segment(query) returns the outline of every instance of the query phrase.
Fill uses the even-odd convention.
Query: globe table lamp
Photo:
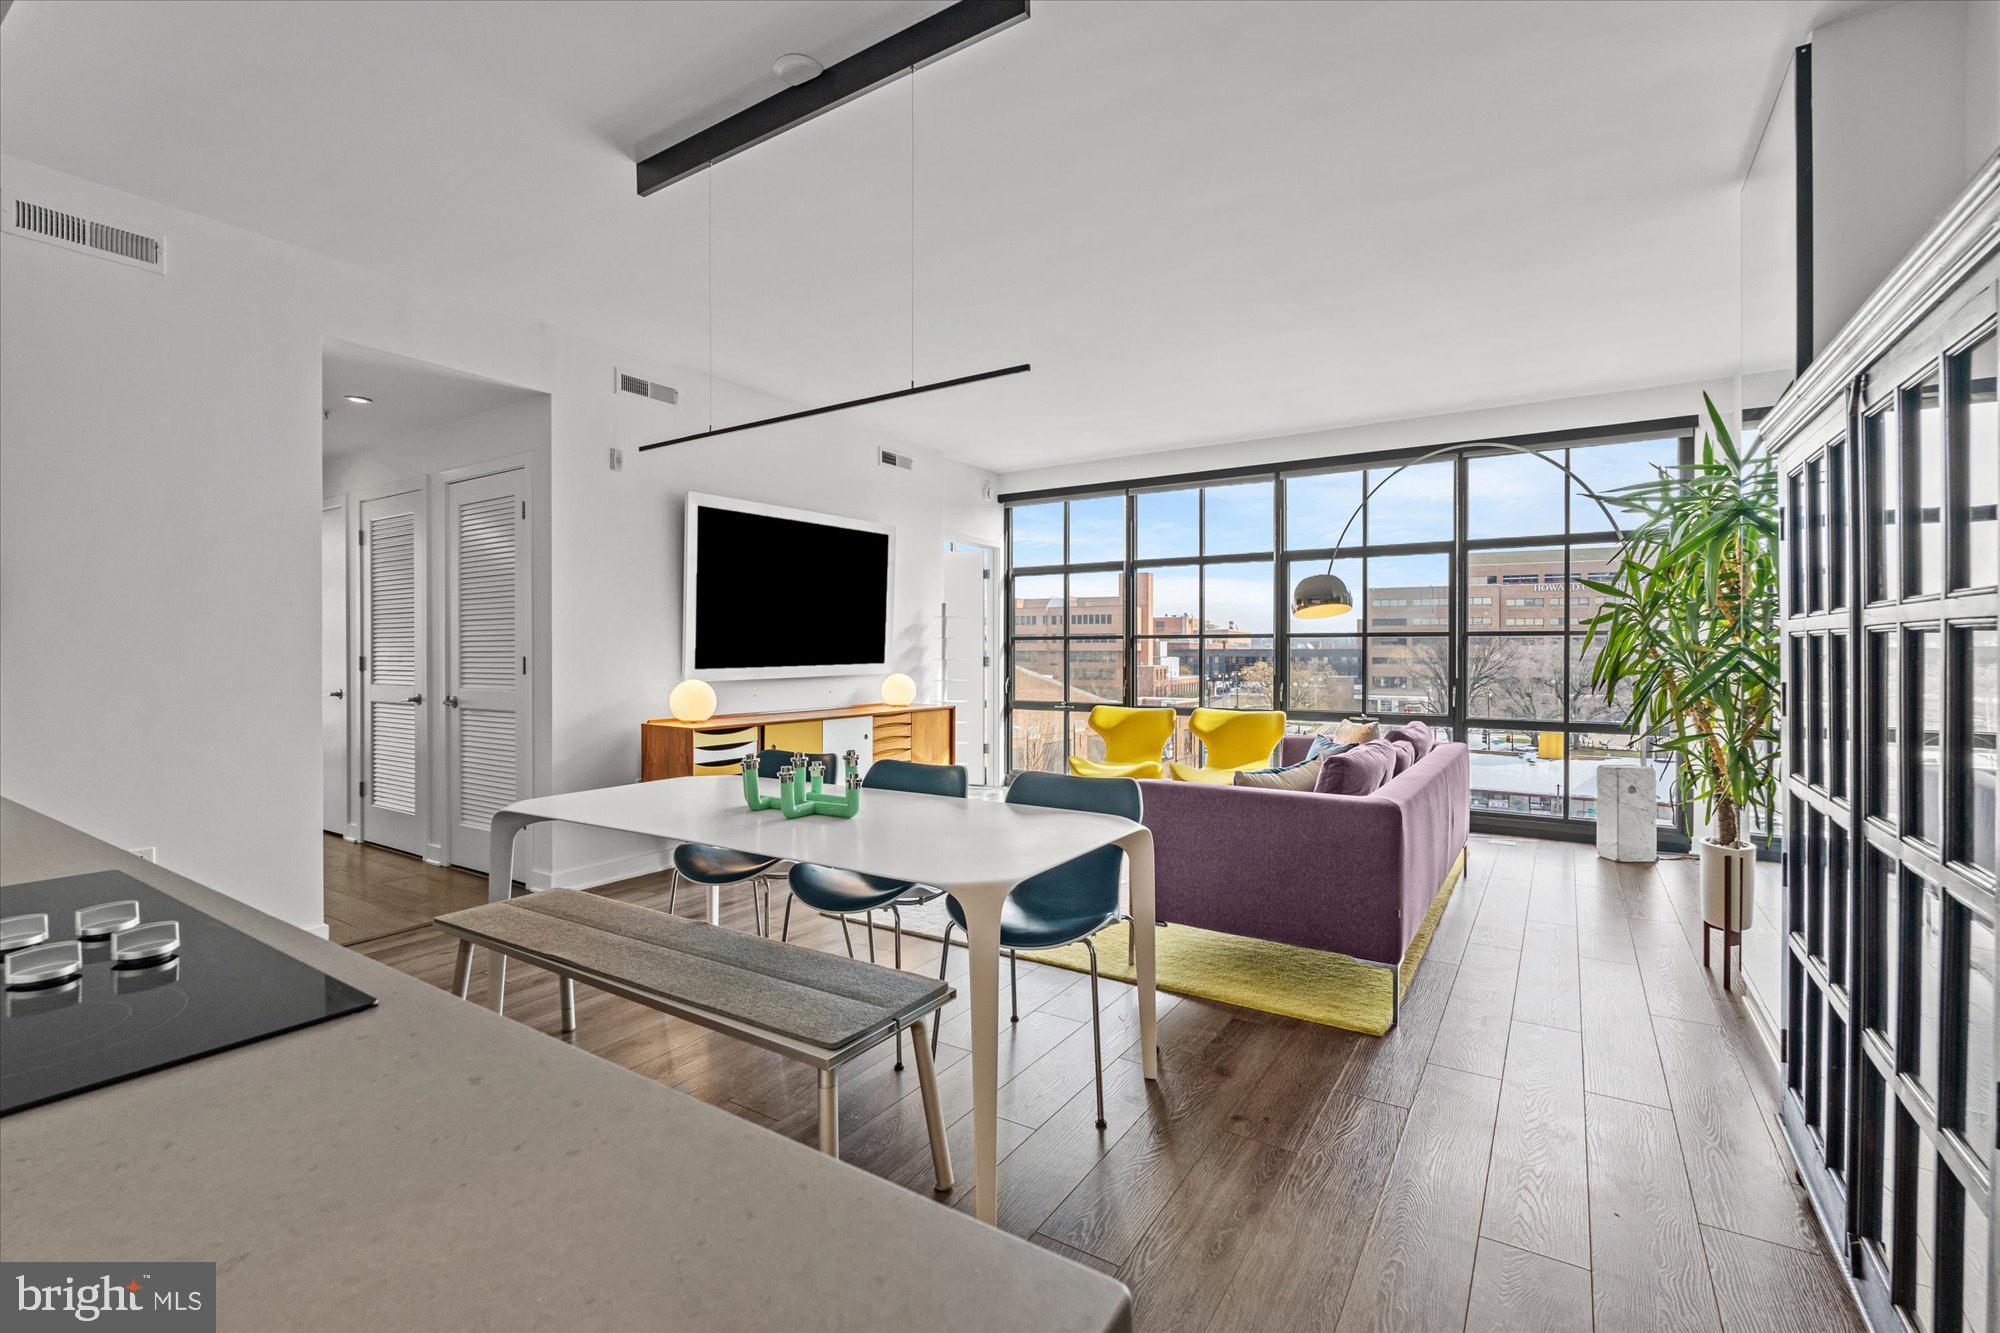
[[[688,679],[679,683],[670,694],[670,709],[677,720],[697,723],[707,721],[715,714],[717,697],[712,686],[698,679]]]
[[[915,702],[917,692],[915,681],[908,675],[900,672],[891,674],[883,682],[881,691],[883,703],[897,707],[907,706]]]

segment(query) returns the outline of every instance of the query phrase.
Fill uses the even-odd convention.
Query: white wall
[[[549,399],[537,393],[490,410],[457,419],[398,438],[324,454],[322,461],[322,486],[325,496],[356,492],[420,476],[517,455],[544,455],[549,450],[551,423]]]
[[[1815,348],[1823,348],[1958,195],[1979,166],[2000,146],[2000,0],[1941,3],[1907,1],[1823,25],[1812,33],[1814,304]]]
[[[14,158],[0,156],[0,185],[167,238],[167,273],[160,277],[12,235],[0,243],[0,779],[5,794],[124,846],[158,845],[163,863],[302,926],[320,923],[319,678],[320,355],[328,337],[375,347],[550,395],[551,741],[536,764],[543,791],[636,778],[639,722],[660,714],[679,669],[679,508],[688,488],[886,520],[898,527],[897,652],[916,654],[923,606],[936,599],[936,562],[925,559],[947,532],[998,540],[999,510],[981,499],[984,473],[919,451],[914,473],[879,468],[867,433],[836,416],[637,456],[634,446],[672,432],[673,413],[611,393],[612,365],[647,366],[648,359],[533,320],[501,315]],[[554,879],[568,883],[657,859],[652,848],[560,832]],[[823,679],[724,688],[724,708],[865,700],[874,681]],[[628,448],[625,471],[607,470],[610,445]]]
[[[1709,384],[1684,384],[1455,413],[1241,441],[1004,474],[1000,480],[1002,494],[1058,487],[1141,480],[1151,477],[1419,447],[1701,414],[1703,389],[1712,395],[1728,421],[1735,418],[1738,390],[1734,377]],[[1742,391],[1748,407],[1769,406],[1789,376],[1753,377]]]

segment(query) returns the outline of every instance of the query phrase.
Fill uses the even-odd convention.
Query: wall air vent
[[[677,406],[679,401],[678,390],[666,384],[651,381],[622,371],[615,371],[615,391],[647,398],[671,406]]]
[[[7,231],[68,249],[155,272],[164,272],[164,245],[161,239],[68,211],[8,195],[0,200],[5,215],[0,216],[0,227]]]
[[[913,461],[910,456],[902,455],[886,450],[878,449],[878,461],[882,466],[909,470],[913,470]]]

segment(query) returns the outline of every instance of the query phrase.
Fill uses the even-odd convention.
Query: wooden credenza
[[[641,781],[739,772],[743,756],[765,749],[843,755],[850,749],[861,755],[863,766],[883,758],[934,764],[955,763],[955,708],[951,705],[896,706],[876,704],[812,710],[717,715],[699,723],[670,718],[652,719],[642,725]]]

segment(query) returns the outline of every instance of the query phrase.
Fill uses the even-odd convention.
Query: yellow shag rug
[[[1156,971],[1158,987],[1173,992],[1378,1036],[1391,1028],[1391,995],[1386,970],[1339,955],[1172,924],[1156,933]],[[1443,912],[1465,867],[1463,852],[1450,870],[1401,964],[1401,986],[1406,997]],[[1096,935],[1101,975],[1132,983],[1137,973],[1127,962],[1127,925],[1121,921]],[[1041,963],[1087,973],[1088,955],[1081,943],[1021,955]]]

